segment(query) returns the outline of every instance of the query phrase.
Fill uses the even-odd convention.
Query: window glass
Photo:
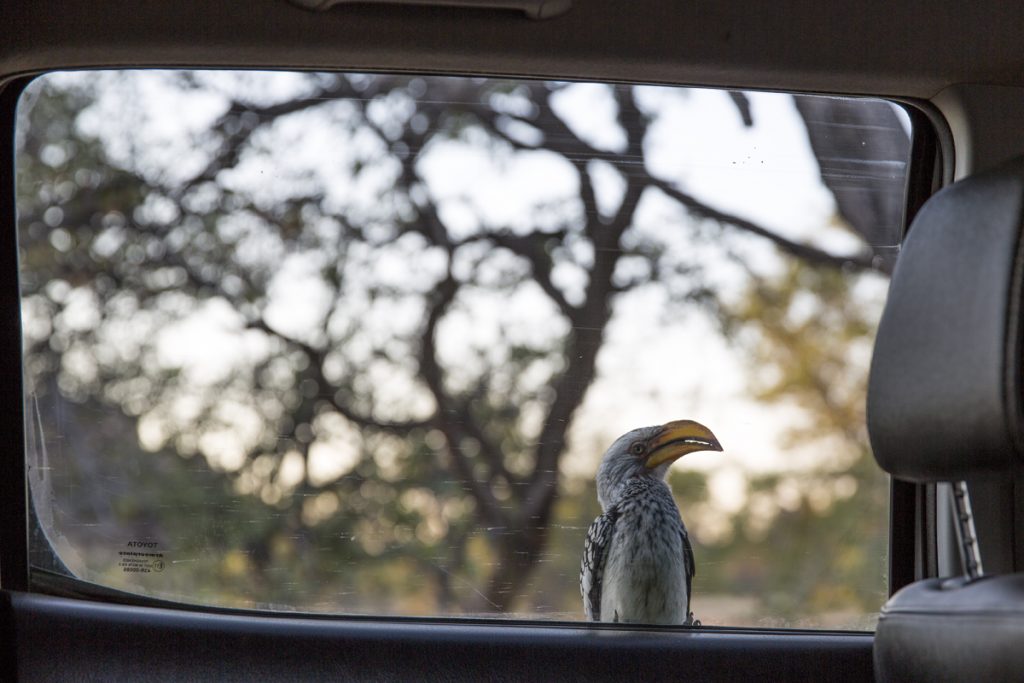
[[[349,614],[497,616],[559,620],[584,619],[578,577],[587,529],[600,511],[594,478],[603,453],[623,432],[684,418],[712,429],[724,450],[689,453],[666,475],[689,533],[696,564],[691,608],[703,624],[870,629],[886,594],[888,481],[871,459],[864,424],[865,383],[873,336],[902,232],[910,126],[904,111],[885,101],[645,86],[374,74],[126,71],[50,74],[35,81],[20,98],[17,130],[17,181],[34,582],[70,577],[132,593],[194,604]]]

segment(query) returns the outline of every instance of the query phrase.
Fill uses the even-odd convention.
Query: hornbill
[[[722,446],[708,428],[694,421],[678,420],[664,425],[635,429],[617,439],[605,453],[597,474],[597,494],[604,514],[596,518],[587,533],[580,575],[580,586],[587,620],[659,624],[693,624],[693,616],[689,609],[692,578],[695,572],[694,558],[687,532],[665,477],[670,464],[685,454],[698,451],[722,451]]]

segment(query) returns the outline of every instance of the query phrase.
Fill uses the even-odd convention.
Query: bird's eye
[[[630,452],[634,455],[639,456],[643,455],[646,451],[646,447],[644,443],[640,442],[634,442],[630,447]]]

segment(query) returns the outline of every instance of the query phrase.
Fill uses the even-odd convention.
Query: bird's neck
[[[618,503],[624,492],[632,482],[642,482],[647,486],[654,490],[665,493],[671,497],[671,489],[665,481],[658,477],[639,475],[635,475],[617,481],[613,483],[598,481],[598,498],[604,512]]]

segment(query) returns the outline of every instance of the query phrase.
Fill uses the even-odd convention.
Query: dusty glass
[[[870,628],[886,593],[888,481],[871,459],[864,426],[864,391],[872,340],[901,236],[911,126],[900,107],[882,101],[664,87],[375,74],[126,71],[52,74],[34,81],[19,104],[17,180],[30,486],[33,501],[32,578],[37,585],[77,584],[202,605],[380,615],[474,615],[565,620],[584,618],[577,580],[586,529],[599,511],[593,478],[603,452],[618,435],[637,427],[693,418],[714,430],[725,450],[687,454],[668,475],[694,547],[693,610],[704,625]]]

